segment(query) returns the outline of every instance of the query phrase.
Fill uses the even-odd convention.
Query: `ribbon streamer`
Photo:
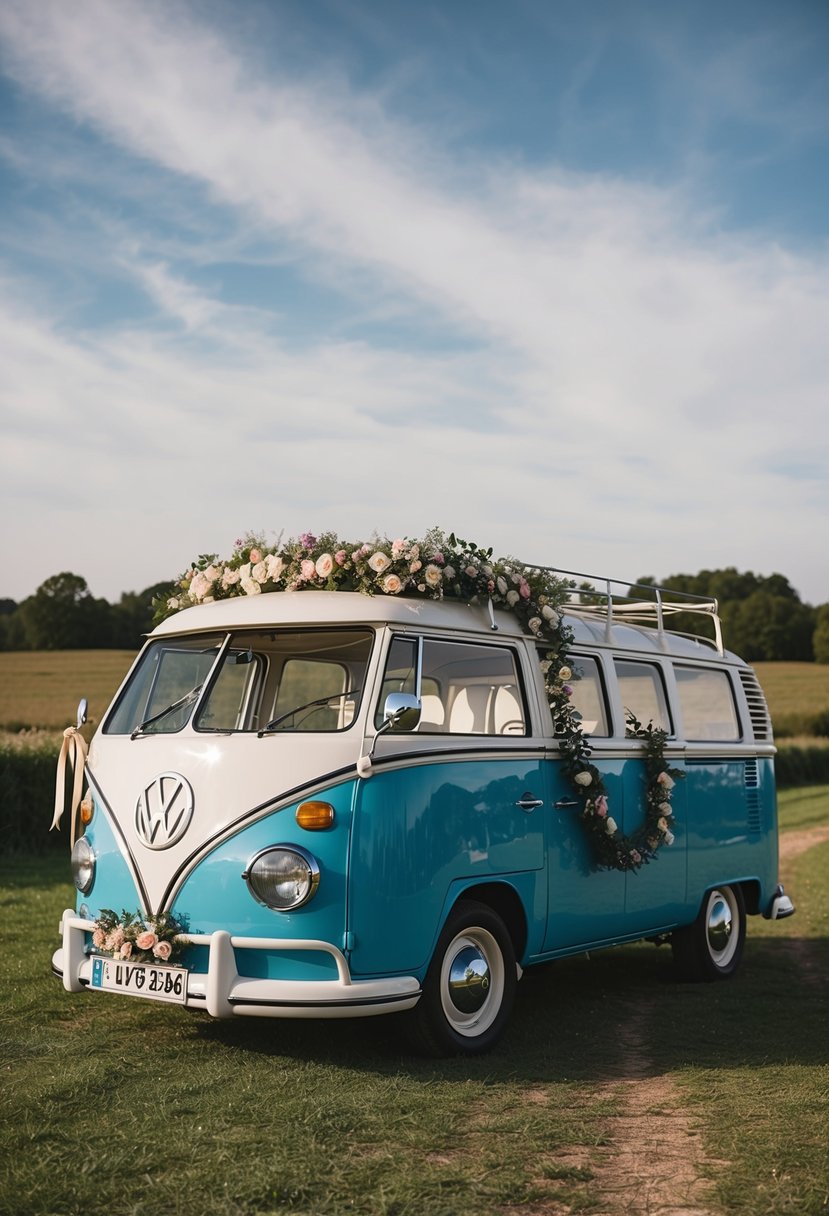
[[[57,766],[55,802],[53,819],[50,830],[59,829],[65,805],[66,766],[68,762],[73,772],[73,783],[71,803],[71,832],[70,847],[74,847],[78,807],[81,800],[85,765],[87,753],[87,744],[77,727],[70,727],[65,729]]]

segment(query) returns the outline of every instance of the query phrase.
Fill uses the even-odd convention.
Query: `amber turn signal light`
[[[329,803],[321,801],[308,801],[300,805],[296,812],[296,820],[299,826],[307,830],[316,831],[324,830],[332,826],[334,821],[334,808]]]

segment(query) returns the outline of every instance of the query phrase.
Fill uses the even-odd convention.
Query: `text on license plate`
[[[111,991],[158,1000],[182,1003],[186,1001],[188,972],[183,968],[140,964],[100,957],[92,957],[91,988]]]

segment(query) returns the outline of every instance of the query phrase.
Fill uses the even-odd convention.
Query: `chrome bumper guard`
[[[419,981],[413,976],[353,981],[345,955],[334,946],[321,940],[283,939],[233,936],[222,929],[210,934],[183,934],[178,940],[189,945],[208,946],[208,973],[188,972],[187,1008],[206,1010],[212,1017],[263,1016],[290,1018],[324,1018],[368,1016],[411,1009],[422,995]],[[337,979],[317,981],[300,981],[253,978],[238,974],[234,950],[322,951],[333,957],[337,970]],[[78,917],[72,909],[66,909],[61,920],[62,947],[52,958],[53,969],[69,992],[80,992],[90,984],[92,964],[85,937],[95,928],[94,922]]]
[[[783,885],[779,883],[775,889],[775,893],[767,909],[763,914],[765,919],[782,919],[791,915],[795,912],[795,907],[789,897],[785,895]]]

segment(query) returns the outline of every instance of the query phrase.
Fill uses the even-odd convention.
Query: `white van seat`
[[[449,727],[450,733],[469,734],[487,734],[488,709],[492,690],[489,685],[470,685],[462,688],[452,704]]]
[[[445,720],[445,710],[442,700],[435,694],[425,694],[420,697],[422,707],[419,728],[424,731],[442,731]]]
[[[494,733],[499,735],[518,734],[523,734],[525,729],[524,717],[520,701],[513,688],[506,686],[499,686],[496,691],[493,710],[493,719]]]

